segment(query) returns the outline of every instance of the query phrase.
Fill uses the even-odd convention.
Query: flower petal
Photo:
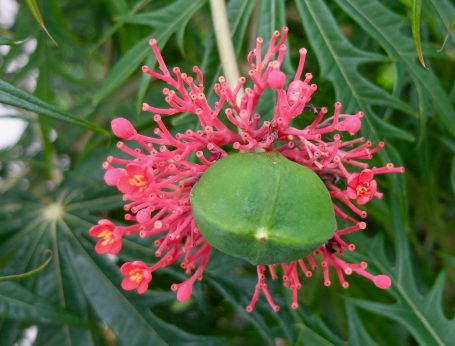
[[[138,286],[136,282],[133,281],[128,278],[124,278],[122,281],[121,286],[123,289],[129,291],[129,290],[133,290]]]

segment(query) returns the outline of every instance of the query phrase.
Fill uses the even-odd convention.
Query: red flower
[[[120,177],[117,183],[117,186],[120,192],[127,194],[141,193],[148,188],[150,176],[148,173],[148,169],[134,164],[130,164],[126,166],[125,174]]]
[[[121,266],[120,271],[125,277],[122,281],[121,285],[123,289],[128,290],[132,290],[137,289],[138,294],[143,294],[148,288],[149,283],[152,279],[152,275],[151,272],[145,263],[141,261],[136,261],[132,262],[126,262]]]
[[[95,237],[100,238],[95,247],[95,251],[100,254],[117,254],[121,250],[122,244],[122,229],[114,225],[111,221],[104,219],[98,221],[98,225],[93,226],[89,231],[89,235]]]
[[[390,163],[378,168],[369,168],[368,162],[385,144],[381,142],[375,146],[364,138],[347,138],[360,130],[364,113],[342,114],[342,103],[336,102],[331,113],[326,107],[314,107],[310,103],[312,95],[317,89],[316,84],[311,84],[312,74],[307,73],[302,76],[306,54],[306,49],[299,49],[300,60],[295,74],[291,80],[280,70],[286,50],[285,42],[288,28],[283,28],[282,33],[274,32],[267,49],[262,48],[263,40],[258,37],[255,49],[248,54],[250,86],[240,95],[247,79],[242,77],[233,89],[220,77],[213,88],[218,100],[213,104],[209,104],[204,89],[203,75],[197,66],[193,67],[194,77],[175,68],[169,70],[154,39],[150,43],[160,70],[155,72],[145,65],[142,71],[168,85],[162,90],[168,107],[159,108],[143,103],[143,110],[152,113],[156,126],[153,136],[140,135],[127,119],[117,118],[112,121],[112,129],[115,135],[124,140],[134,142],[131,146],[120,141],[117,146],[125,154],[121,158],[109,156],[103,166],[106,171],[104,178],[107,185],[116,186],[123,194],[125,216],[132,223],[122,229],[125,235],[136,234],[143,238],[154,237],[155,255],[158,259],[149,267],[142,261],[127,262],[119,269],[125,277],[121,286],[127,290],[137,289],[139,293],[145,292],[155,270],[178,262],[189,278],[180,283],[174,283],[171,287],[181,302],[190,298],[194,283],[201,278],[209,259],[211,246],[198,229],[193,217],[190,196],[193,187],[213,163],[236,151],[254,152],[278,152],[288,159],[311,169],[322,179],[330,193],[336,217],[348,226],[337,229],[333,237],[312,253],[292,262],[257,266],[258,281],[247,311],[252,311],[262,292],[274,311],[280,310],[267,287],[267,276],[274,280],[281,278],[284,286],[292,292],[292,308],[298,308],[298,291],[302,288],[301,273],[308,279],[320,264],[326,287],[331,285],[329,271],[334,270],[341,285],[346,289],[349,285],[344,276],[354,272],[373,282],[378,288],[387,289],[391,283],[386,275],[374,275],[366,271],[367,263],[348,263],[340,258],[345,251],[355,251],[355,245],[347,243],[342,239],[346,234],[364,230],[367,225],[358,219],[367,217],[365,212],[352,203],[351,198],[362,206],[374,196],[381,197],[377,190],[375,175],[405,171],[402,167],[395,167]],[[197,131],[190,130],[172,135],[161,118],[186,113],[196,117],[200,125]],[[274,93],[276,101],[269,121],[256,108],[266,89]],[[111,230],[99,241],[107,245],[115,236],[115,226],[103,220],[89,231],[96,236],[103,234],[97,229]],[[306,116],[304,128],[296,128],[293,119]]]
[[[368,203],[373,197],[373,196],[378,195],[377,190],[377,184],[374,178],[373,172],[369,169],[365,169],[359,173],[355,173],[350,176],[347,181],[348,183],[347,194],[349,198],[354,199],[361,205]]]

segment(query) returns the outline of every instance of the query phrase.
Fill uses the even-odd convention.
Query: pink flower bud
[[[358,117],[354,116],[347,116],[345,119],[337,124],[336,129],[341,131],[345,131],[352,135],[358,132],[360,129],[362,125],[361,121]]]
[[[105,172],[104,176],[104,180],[108,186],[115,186],[117,185],[120,178],[125,175],[125,170],[121,168],[110,168]]]
[[[378,275],[374,277],[373,281],[376,287],[383,289],[387,289],[390,288],[391,284],[391,278],[386,275]]]
[[[149,208],[144,208],[137,212],[136,217],[137,221],[140,223],[145,223],[150,220],[150,214],[151,212]]]
[[[177,294],[177,298],[180,302],[184,302],[188,300],[190,297],[192,293],[192,289],[193,285],[190,283],[184,282],[178,289]]]
[[[284,86],[286,82],[286,75],[282,72],[278,70],[274,70],[269,73],[267,80],[271,88],[275,90],[282,89]]]
[[[113,132],[117,137],[128,140],[134,139],[137,133],[135,129],[129,120],[125,119],[126,118],[118,117],[120,118],[115,118],[111,123],[111,127]]]

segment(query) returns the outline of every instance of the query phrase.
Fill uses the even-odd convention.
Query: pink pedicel
[[[138,293],[145,293],[155,270],[178,262],[189,278],[171,286],[180,302],[190,298],[194,283],[201,278],[208,262],[211,247],[198,230],[192,215],[189,191],[211,164],[228,155],[227,148],[231,151],[264,152],[277,151],[290,160],[310,168],[321,177],[330,192],[336,217],[348,226],[338,229],[332,238],[311,254],[291,263],[257,266],[257,284],[246,310],[252,312],[261,293],[275,312],[281,308],[274,302],[267,284],[269,278],[281,281],[292,293],[291,308],[298,309],[298,292],[302,287],[301,279],[310,278],[314,270],[322,269],[325,287],[331,285],[330,271],[344,288],[350,286],[344,277],[355,273],[366,278],[379,288],[388,289],[392,283],[387,275],[374,275],[366,271],[367,263],[348,263],[341,258],[345,251],[355,251],[355,246],[344,241],[344,235],[366,229],[366,223],[360,220],[368,216],[361,206],[383,195],[377,191],[376,175],[405,172],[403,167],[395,167],[390,163],[382,167],[370,167],[368,163],[376,153],[384,147],[383,141],[375,145],[362,137],[352,139],[344,138],[359,132],[363,113],[343,114],[341,103],[336,102],[331,110],[325,107],[315,107],[310,104],[312,95],[317,89],[316,84],[311,84],[312,74],[308,72],[302,76],[307,50],[299,49],[300,61],[295,75],[289,78],[280,70],[287,49],[285,43],[288,30],[285,26],[280,33],[274,32],[264,55],[261,54],[263,40],[258,37],[255,49],[248,54],[250,87],[243,76],[234,88],[229,87],[224,77],[220,77],[214,87],[217,100],[212,104],[208,103],[201,70],[195,65],[192,75],[182,72],[176,67],[168,69],[154,39],[150,43],[160,69],[156,72],[144,65],[143,72],[167,84],[163,91],[166,109],[143,103],[143,110],[151,113],[156,126],[152,135],[139,134],[127,119],[117,118],[112,121],[112,131],[118,137],[131,143],[118,142],[117,148],[124,153],[119,157],[110,156],[104,163],[106,185],[114,186],[123,194],[125,219],[130,225],[119,227],[104,219],[90,229],[89,234],[99,239],[95,249],[99,253],[116,253],[120,250],[122,237],[135,235],[144,238],[152,237],[156,260],[149,266],[140,261],[127,262],[119,269],[124,276],[122,287],[127,290],[137,289]],[[200,125],[199,130],[190,130],[172,135],[162,118],[188,112],[196,117]],[[272,89],[276,96],[272,119],[264,122],[262,116],[254,110],[266,89]],[[293,127],[293,120],[298,116],[307,120],[308,125],[303,128]],[[307,113],[305,106],[313,110]],[[233,125],[227,127],[226,120]]]

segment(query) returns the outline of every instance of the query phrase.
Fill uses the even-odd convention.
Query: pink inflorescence
[[[130,158],[108,157],[103,166],[106,171],[104,178],[107,185],[114,186],[123,194],[125,219],[132,222],[127,226],[116,226],[109,221],[102,220],[90,230],[90,235],[100,238],[96,246],[97,253],[116,253],[120,250],[122,237],[137,234],[140,238],[154,237],[155,255],[158,259],[150,266],[141,261],[127,262],[120,268],[124,278],[121,286],[127,290],[137,289],[138,293],[145,293],[154,271],[179,261],[189,278],[171,286],[180,301],[189,300],[195,280],[201,279],[209,258],[211,247],[198,230],[192,215],[189,191],[211,164],[228,155],[230,151],[263,152],[277,151],[290,160],[310,168],[319,175],[326,185],[331,195],[336,216],[350,226],[337,230],[333,237],[311,254],[290,263],[257,266],[257,284],[251,300],[245,310],[252,311],[262,291],[272,308],[277,312],[280,308],[273,300],[266,284],[266,274],[276,281],[280,275],[284,286],[292,292],[292,308],[298,308],[298,292],[302,285],[299,276],[300,271],[308,278],[318,266],[322,268],[325,286],[330,286],[329,269],[333,268],[341,285],[346,289],[349,285],[344,276],[354,272],[370,280],[379,288],[386,289],[392,284],[386,275],[373,275],[366,271],[367,263],[349,263],[340,258],[344,251],[355,251],[355,246],[344,241],[344,235],[366,229],[366,223],[360,220],[368,215],[361,207],[374,197],[383,198],[377,190],[376,175],[405,171],[389,162],[383,167],[369,167],[367,161],[385,145],[380,141],[376,146],[362,137],[346,140],[341,136],[355,135],[360,129],[363,113],[343,114],[341,103],[335,102],[331,116],[325,107],[317,108],[309,104],[317,84],[311,84],[312,74],[307,72],[301,79],[307,50],[299,49],[300,59],[294,78],[287,84],[286,75],[280,70],[286,49],[285,41],[288,29],[284,27],[281,33],[275,31],[264,56],[261,52],[263,40],[258,37],[255,49],[248,54],[249,77],[253,85],[243,91],[247,79],[242,77],[234,88],[230,88],[224,78],[220,77],[214,87],[217,99],[213,106],[209,105],[204,90],[203,75],[197,66],[193,67],[194,77],[181,72],[179,68],[168,69],[154,39],[150,44],[159,65],[159,73],[144,65],[143,72],[168,84],[162,91],[169,108],[159,108],[143,103],[143,110],[152,113],[156,126],[153,137],[139,134],[127,119],[117,118],[112,121],[112,130],[116,136],[134,144],[128,145],[121,141],[116,146]],[[161,117],[189,112],[198,118],[200,130],[171,135]],[[276,92],[276,102],[271,120],[264,122],[262,116],[254,110],[267,87]],[[298,116],[312,117],[308,126],[301,129],[292,126],[291,121]],[[229,121],[236,129],[226,126]]]

